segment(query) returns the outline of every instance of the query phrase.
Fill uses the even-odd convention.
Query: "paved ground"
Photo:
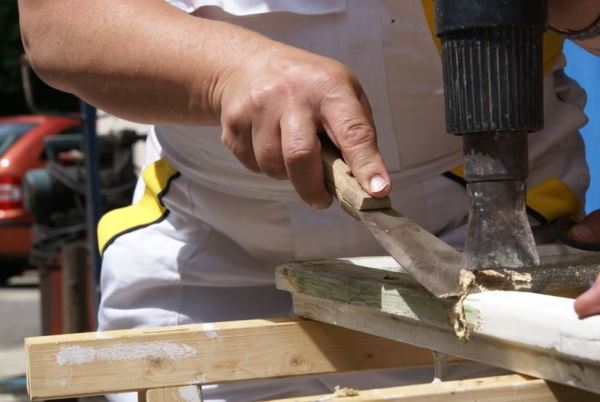
[[[25,374],[25,359],[23,341],[24,337],[40,335],[39,292],[37,285],[38,280],[35,271],[28,271],[23,276],[12,278],[7,286],[0,287],[0,401],[2,402],[25,401],[29,399],[21,393],[1,393],[8,388],[17,389],[21,388],[22,382],[21,376]]]

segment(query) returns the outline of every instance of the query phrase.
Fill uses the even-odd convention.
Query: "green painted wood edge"
[[[410,275],[354,265],[348,262],[333,260],[315,263],[294,263],[284,264],[276,269],[276,283],[278,288],[293,293],[299,293],[361,306],[372,307],[395,316],[445,328],[451,328],[450,318],[456,299],[440,299],[435,297],[413,279]]]

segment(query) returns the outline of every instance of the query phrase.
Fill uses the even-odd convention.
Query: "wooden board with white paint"
[[[277,286],[292,293],[296,312],[305,317],[466,358],[495,366],[600,393],[600,316],[579,320],[574,312],[571,299],[525,292],[495,291],[471,294],[463,302],[464,317],[455,314],[454,301],[435,298],[407,275],[382,268],[380,257],[376,262],[377,268],[370,268],[364,258],[354,265],[352,260],[286,264],[277,270]],[[457,321],[469,333],[468,343],[456,337],[453,325]]]
[[[209,324],[202,324],[150,329],[140,329],[26,338],[25,342],[27,357],[27,378],[29,395],[32,400],[41,400],[189,385],[345,371],[432,365],[432,356],[430,351],[357,332],[309,320],[291,318],[287,319],[237,321]]]
[[[489,377],[447,382],[412,385],[370,390],[358,390],[347,396],[334,393],[329,394],[273,400],[268,402],[313,402],[317,401],[354,402],[476,402],[512,402],[516,401],[525,402],[591,402],[598,401],[598,395],[567,386],[551,383],[538,379],[528,378],[518,375],[504,375],[506,376]]]
[[[158,388],[138,392],[138,402],[202,402],[203,400],[201,387],[194,385],[185,385],[187,386],[174,387]]]

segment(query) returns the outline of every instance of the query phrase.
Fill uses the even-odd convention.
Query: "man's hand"
[[[264,50],[222,78],[217,93],[221,107],[222,141],[248,169],[279,179],[289,178],[302,199],[315,208],[325,208],[333,201],[324,184],[318,132],[326,132],[340,150],[353,173],[365,191],[376,197],[383,197],[390,192],[390,178],[376,144],[375,129],[368,101],[356,77],[343,65],[334,60],[299,49],[273,42],[273,46]]]
[[[572,227],[569,232],[569,235],[579,241],[591,243],[600,243],[600,209],[589,215],[580,223]],[[580,318],[600,314],[600,274],[591,288],[576,299],[574,307],[576,312]]]
[[[549,16],[549,24],[553,27],[562,30],[578,31],[587,27],[595,21],[600,15],[600,0],[549,0],[548,4]],[[600,56],[600,37],[576,42],[582,47],[594,54]]]
[[[223,124],[223,141],[246,167],[280,179],[289,178],[304,201],[317,208],[328,206],[332,199],[324,185],[317,132],[324,130],[339,148],[363,188],[375,197],[386,196],[390,190],[390,179],[376,146],[374,126],[366,97],[356,79],[348,69],[336,61],[276,42],[259,34],[231,24],[189,15],[161,0],[106,0],[81,6],[76,0],[18,0],[24,43],[35,70],[45,81],[62,90],[70,92],[111,113],[129,120],[158,124]]]

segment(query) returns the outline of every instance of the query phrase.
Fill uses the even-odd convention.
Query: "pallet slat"
[[[379,257],[373,265],[364,257],[353,263],[352,259],[332,261],[287,264],[277,269],[277,286],[292,293],[296,313],[308,318],[465,358],[498,367],[600,393],[600,316],[579,320],[573,310],[571,299],[526,292],[494,291],[472,294],[467,297],[461,307],[456,308],[453,301],[436,299],[408,275],[395,271],[397,267],[386,268]],[[457,321],[470,335],[468,343],[456,337],[454,325]]]
[[[27,374],[29,395],[32,400],[39,400],[189,385],[345,371],[428,365],[432,364],[432,355],[430,351],[338,327],[302,319],[291,318],[274,320],[253,320],[148,329],[141,329],[27,338],[25,343],[28,363]]]
[[[312,402],[316,401],[355,402],[507,402],[517,401],[522,402],[598,402],[598,395],[566,386],[553,383],[548,383],[544,380],[528,378],[518,375],[502,376],[436,383],[412,385],[387,388],[357,391],[354,395],[346,396],[332,394],[284,399],[273,400],[268,402]]]

